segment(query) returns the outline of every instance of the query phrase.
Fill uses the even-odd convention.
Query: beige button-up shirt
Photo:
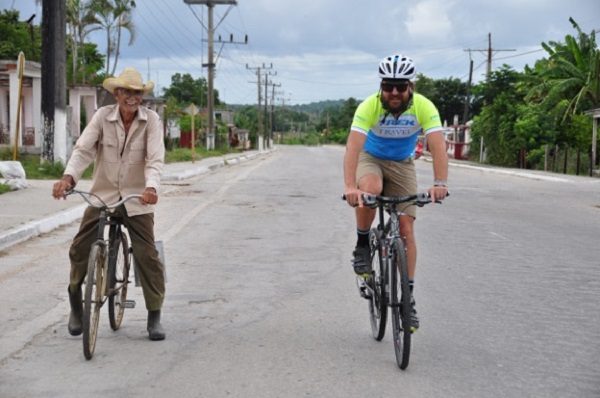
[[[164,162],[164,146],[162,124],[157,113],[143,106],[139,107],[135,118],[127,135],[120,115],[118,105],[110,105],[98,109],[76,143],[64,173],[71,175],[76,183],[90,163],[95,160],[91,192],[99,196],[105,203],[110,204],[129,194],[141,194],[147,186],[160,190],[160,176]],[[131,199],[125,205],[129,216],[154,212],[154,205],[143,205],[138,199]]]

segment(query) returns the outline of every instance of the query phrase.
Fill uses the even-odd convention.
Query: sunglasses
[[[390,83],[381,83],[381,90],[387,93],[389,93],[393,92],[394,88],[399,92],[397,93],[403,93],[408,90],[410,84],[406,83],[400,83],[396,84]]]
[[[141,90],[134,90],[122,88],[117,89],[119,90],[121,94],[128,97],[136,96],[141,96],[143,95],[143,91]]]

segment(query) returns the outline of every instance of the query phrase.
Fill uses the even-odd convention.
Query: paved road
[[[158,237],[165,241],[168,267],[168,287],[164,321],[169,336],[164,342],[148,342],[140,288],[132,289],[139,306],[127,312],[122,330],[111,332],[104,312],[96,355],[91,362],[83,358],[80,339],[66,333],[68,305],[66,298],[67,248],[76,226],[71,225],[1,252],[0,295],[4,310],[0,314],[0,397],[119,397],[123,396],[240,397],[283,397],[316,396],[330,397],[399,396],[456,397],[600,397],[600,271],[597,246],[600,207],[599,180],[568,178],[561,180],[533,179],[468,168],[451,168],[451,197],[443,206],[430,206],[420,211],[416,230],[420,249],[416,296],[423,326],[416,336],[411,365],[405,373],[397,369],[389,333],[380,344],[371,339],[366,305],[356,292],[348,257],[354,241],[352,211],[340,201],[342,148],[291,147],[230,168],[224,168],[191,180],[172,182],[160,203],[156,221]],[[420,181],[431,181],[430,163],[418,161]]]

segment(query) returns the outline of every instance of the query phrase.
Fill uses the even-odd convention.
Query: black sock
[[[409,280],[409,286],[411,294],[413,293],[414,285],[414,280],[410,279]]]
[[[369,246],[369,230],[364,231],[357,228],[357,242],[356,246],[358,247],[362,247]]]

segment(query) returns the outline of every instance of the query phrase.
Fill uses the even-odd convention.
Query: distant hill
[[[311,103],[307,104],[293,105],[289,106],[289,108],[295,111],[299,112],[312,113],[310,114],[319,113],[327,109],[334,108],[339,108],[344,104],[345,100],[339,99],[341,100],[329,100]]]
[[[327,109],[338,108],[342,106],[346,100],[339,99],[341,100],[329,100],[311,103],[307,104],[291,105],[286,105],[286,109],[287,108],[293,111],[311,114],[318,114]],[[233,104],[231,105],[227,105],[228,108],[232,110],[236,110],[250,106],[256,106],[254,105],[245,105]]]

